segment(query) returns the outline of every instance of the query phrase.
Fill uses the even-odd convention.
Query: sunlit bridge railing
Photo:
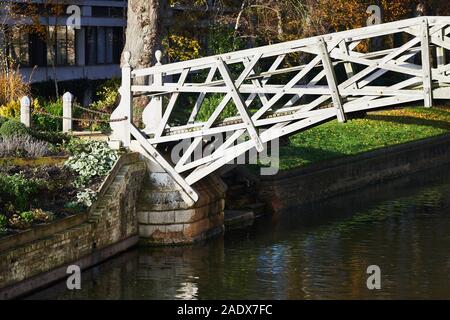
[[[191,185],[252,148],[262,151],[265,143],[282,136],[289,135],[335,118],[344,123],[349,113],[418,101],[431,108],[434,99],[450,99],[450,65],[446,60],[450,46],[450,17],[421,17],[325,35],[175,63],[161,64],[161,54],[157,54],[157,64],[150,68],[131,70],[129,53],[125,53],[122,71],[121,102],[113,114],[114,118],[126,117],[127,121],[112,123],[112,140],[120,141],[123,146],[137,149],[158,163],[184,188],[195,202],[198,198]],[[188,141],[189,145],[177,162],[165,159],[163,149],[180,140]],[[193,154],[196,149],[209,147],[204,139],[212,135],[223,135],[223,142],[211,153],[194,159]],[[142,113],[142,126],[133,122],[133,99],[137,96],[148,96],[149,102]]]

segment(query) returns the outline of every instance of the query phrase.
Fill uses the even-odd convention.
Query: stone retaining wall
[[[138,242],[135,203],[144,177],[147,169],[145,163],[139,159],[138,154],[127,154],[120,159],[113,169],[113,179],[107,179],[103,185],[100,194],[100,199],[88,214],[80,214],[81,220],[72,217],[56,221],[42,228],[39,232],[31,230],[22,234],[15,235],[0,240],[0,246],[2,250],[0,254],[0,299],[4,299],[16,297],[47,284],[66,277],[66,266],[72,264],[78,265],[83,269],[96,264],[118,253],[127,249]]]
[[[296,206],[310,202],[315,202],[372,184],[397,177],[444,164],[450,162],[450,134],[440,136],[381,149],[350,157],[333,160],[297,169],[283,171],[273,176],[252,177],[257,180],[258,190],[258,197],[274,211]]]

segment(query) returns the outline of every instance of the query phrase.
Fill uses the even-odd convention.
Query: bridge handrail
[[[431,107],[434,99],[450,99],[450,65],[447,60],[446,50],[450,50],[450,17],[429,17],[425,16],[350,30],[191,60],[166,64],[161,64],[161,52],[156,53],[157,64],[149,68],[133,70],[129,64],[130,54],[125,52],[122,70],[121,101],[110,117],[128,119],[122,122],[111,123],[112,133],[111,138],[120,142],[123,146],[135,149],[160,164],[186,192],[193,202],[198,197],[191,185],[238,156],[253,148],[259,151],[264,150],[264,144],[274,139],[300,131],[334,118],[345,123],[347,113],[368,110],[422,100],[426,107]],[[157,146],[169,143],[174,143],[182,140],[191,141],[179,160],[172,162],[165,160]],[[196,95],[195,103],[181,107],[191,108],[188,122],[176,124],[170,120],[183,95]],[[204,142],[210,135],[226,135],[225,141],[211,154],[193,160],[194,149],[205,148]],[[133,99],[137,94],[146,96],[150,101],[143,111],[142,118],[145,128],[141,129],[134,124]],[[394,34],[407,34],[400,39],[405,42],[398,47],[391,41],[388,48],[366,45],[374,38],[387,37],[393,39]],[[204,106],[208,95],[220,96],[206,120],[198,121],[198,115]],[[224,118],[220,115],[229,104],[235,109],[235,114]],[[201,83],[193,81],[189,76],[206,70]],[[286,67],[285,60],[293,53],[304,56],[303,60],[296,58]],[[229,66],[234,64],[243,65],[239,72],[230,71]],[[361,43],[365,43],[368,52],[357,49]],[[271,81],[282,74],[282,80]],[[249,108],[257,101],[255,111]],[[248,134],[250,139],[238,140]],[[431,57],[436,54],[433,64]],[[337,77],[336,70],[342,72]]]

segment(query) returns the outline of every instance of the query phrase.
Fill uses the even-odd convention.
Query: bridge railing
[[[419,17],[411,19],[340,32],[197,59],[162,65],[160,52],[156,56],[158,63],[150,68],[132,70],[129,64],[130,56],[125,52],[122,71],[121,102],[111,117],[127,117],[128,121],[112,124],[114,137],[127,147],[137,144],[153,158],[162,163],[164,168],[195,198],[195,192],[189,187],[195,182],[252,148],[262,151],[265,143],[281,136],[291,134],[334,118],[343,123],[348,113],[417,101],[422,101],[426,107],[431,107],[434,99],[449,99],[450,66],[445,58],[450,47],[450,17]],[[165,160],[157,149],[159,145],[176,142],[185,139],[193,139],[177,163]],[[216,134],[225,135],[226,139],[212,154],[196,159],[192,159],[195,148],[204,148],[206,137]],[[150,100],[141,117],[145,128],[139,129],[133,122],[133,97],[137,95],[145,95]],[[244,134],[250,138],[242,140]]]

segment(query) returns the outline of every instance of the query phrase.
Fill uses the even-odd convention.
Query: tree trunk
[[[126,40],[124,51],[129,51],[131,54],[131,60],[130,65],[134,68],[142,68],[149,67],[153,64],[155,51],[159,49],[161,41],[162,21],[161,22],[163,3],[164,0],[128,0],[128,6]]]
[[[130,64],[133,69],[151,67],[155,62],[155,51],[160,49],[162,28],[162,14],[166,0],[128,0],[126,39],[124,51],[129,51],[131,54]],[[146,96],[133,97],[133,120],[135,124],[142,125],[142,114],[145,108],[151,100]],[[150,82],[148,77],[140,77],[132,80],[134,85],[145,85]]]

